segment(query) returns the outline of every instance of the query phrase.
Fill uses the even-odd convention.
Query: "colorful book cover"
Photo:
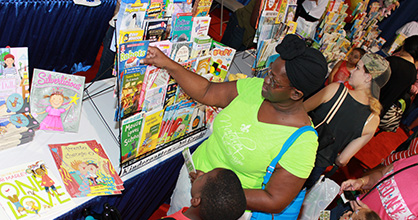
[[[191,53],[190,58],[194,58],[206,56],[210,55],[210,51],[212,44],[212,38],[206,35],[207,36],[199,36],[194,38],[193,43],[192,49]]]
[[[199,57],[197,58],[193,72],[197,73],[198,74],[203,76],[204,75],[208,73],[209,73],[211,57],[209,54],[209,56]]]
[[[146,75],[147,65],[140,65],[136,67],[128,69],[124,72],[121,82],[122,83],[120,87],[121,90],[120,95],[120,105],[121,111],[120,118],[125,118],[137,112],[141,109],[142,102],[143,102],[145,93],[144,88],[144,82]]]
[[[142,110],[146,112],[152,111],[152,110],[165,107],[164,106],[164,102],[165,96],[167,89],[167,85],[162,85],[157,87],[151,88],[146,92]]]
[[[149,46],[153,46],[159,48],[166,56],[170,57],[171,52],[172,44],[169,40],[163,40],[165,41],[150,42]]]
[[[199,36],[206,36],[208,35],[211,19],[211,17],[207,16],[203,17],[193,17],[192,22],[193,20],[193,25],[191,31],[191,40],[194,41],[194,37],[195,38]]]
[[[85,77],[83,76],[72,75],[39,69],[34,69],[31,87],[30,109],[31,113],[40,124],[39,130],[42,130],[72,132],[77,132],[79,127],[81,113],[82,107],[83,93],[85,81]]]
[[[145,40],[148,40],[152,42],[158,41],[165,40],[164,37],[166,36],[166,32],[168,24],[168,19],[151,19],[149,20],[145,20],[144,28],[145,30]]]
[[[147,9],[145,18],[147,19],[151,19],[162,18],[164,13],[164,1],[162,0],[150,0],[149,2],[149,6]]]
[[[164,107],[167,106],[173,105],[175,100],[175,97],[178,85],[176,82],[173,82],[168,84],[167,89],[166,95],[164,101]]]
[[[75,203],[72,200],[69,194],[54,175],[49,170],[50,166],[45,164],[43,161],[35,161],[29,163],[21,164],[14,167],[4,169],[0,171],[0,188],[2,196],[0,196],[0,203],[5,212],[10,219],[20,219],[18,220],[46,218],[52,214],[62,212],[62,208],[70,208],[75,207]]]
[[[193,112],[196,105],[196,102],[186,101],[188,102],[179,103],[179,106],[180,105],[178,109],[172,117],[171,122],[172,120],[171,125],[168,130],[167,135],[165,142],[168,142],[176,139],[186,134],[191,118]]]
[[[174,15],[180,13],[192,13],[192,2],[191,0],[180,2],[179,2],[176,0],[174,0],[173,6],[173,10],[172,15]]]
[[[187,42],[176,42],[172,44],[172,48],[170,57],[171,57],[172,60],[179,63],[187,61],[190,57],[193,43],[189,41]]]
[[[121,132],[121,161],[122,163],[126,162],[131,159],[135,158],[138,146],[139,146],[140,142],[141,134],[144,120],[143,113],[139,113],[135,115],[133,115],[123,120],[122,119]]]
[[[191,41],[191,34],[193,22],[192,23],[192,18],[193,18],[191,13],[176,13],[178,14],[173,14],[173,24],[171,30],[171,41],[174,42],[178,42]]]
[[[22,47],[20,48],[0,48],[0,116],[10,115],[19,112],[29,112],[29,78],[28,48]]]
[[[192,114],[187,132],[191,132],[205,126],[205,105],[198,103],[197,103]]]
[[[123,1],[121,3],[116,22],[117,31],[124,30],[135,30],[141,28],[142,28],[144,19],[146,15],[146,11],[148,7],[148,3],[135,2],[136,3],[127,3]]]
[[[30,113],[19,113],[12,115],[8,116],[0,117],[0,136],[2,140],[13,136],[14,137],[19,134],[22,135],[26,134],[30,134],[34,135],[35,130],[39,128],[39,123],[33,117]]]
[[[265,3],[264,10],[269,11],[275,11],[278,5],[280,0],[266,0]]]
[[[295,17],[297,5],[291,5],[289,4],[288,6],[287,13],[285,21],[286,23],[290,21],[293,21]]]
[[[171,119],[179,105],[171,105],[166,107],[164,113],[160,129],[160,133],[159,131],[157,146],[158,145],[165,143],[165,139],[167,136],[167,132],[171,123]]]
[[[277,17],[275,22],[276,24],[280,23],[284,23],[285,19],[286,19],[288,3],[288,0],[281,0],[280,5],[276,10],[278,11]]]
[[[136,42],[123,43],[119,45],[118,63],[119,62],[118,66],[120,75],[120,77],[123,77],[124,71],[126,71],[129,69],[133,69],[129,72],[140,72],[134,69],[139,68],[141,59],[146,57],[147,52],[149,44],[149,41],[138,41]]]
[[[219,81],[220,82],[224,81],[224,80],[232,62],[235,55],[236,50],[232,48],[219,45],[212,49],[211,54],[211,62],[210,73],[214,75],[214,77],[216,77],[215,81]]]
[[[137,29],[135,30],[120,30],[119,33],[119,44],[142,41],[143,39],[144,34],[144,30],[142,29]]]
[[[157,145],[160,128],[162,123],[162,119],[164,114],[164,110],[161,108],[159,108],[152,111],[145,113],[145,120],[137,153],[137,157],[140,157],[148,152],[149,152],[155,149]]]
[[[88,141],[58,144],[49,144],[49,148],[60,173],[62,180],[65,185],[67,190],[71,197],[79,197],[105,195],[120,194],[123,189],[123,182],[117,173],[101,145],[94,140]]]
[[[193,17],[202,17],[209,16],[209,14],[212,3],[213,0],[195,0],[193,5],[192,12]]]

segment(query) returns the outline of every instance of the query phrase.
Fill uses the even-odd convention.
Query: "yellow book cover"
[[[159,134],[163,116],[164,114],[164,110],[160,108],[150,112],[145,113],[145,119],[139,144],[137,151],[137,157],[139,157],[144,154],[155,149],[157,144]]]

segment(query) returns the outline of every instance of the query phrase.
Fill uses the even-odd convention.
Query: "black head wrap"
[[[328,71],[326,60],[322,53],[315,49],[311,48],[307,48],[305,42],[297,36],[293,34],[288,34],[276,48],[277,53],[279,53],[281,58],[286,61],[285,64],[287,75],[292,85],[297,89],[303,92],[304,96],[305,97],[309,96],[314,92],[318,90],[323,84]]]

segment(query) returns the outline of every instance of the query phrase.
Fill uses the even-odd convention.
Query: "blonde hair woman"
[[[347,95],[340,107],[328,125],[335,138],[335,142],[323,149],[318,150],[314,169],[311,174],[306,183],[307,188],[312,186],[327,167],[334,164],[340,167],[345,166],[354,155],[373,137],[380,120],[379,116],[382,107],[378,101],[380,90],[386,83],[390,76],[390,72],[389,63],[380,55],[368,53],[364,55],[352,72],[348,82],[355,90],[349,90]],[[343,84],[339,83],[331,83],[304,102],[305,109],[309,112],[312,111],[317,117],[313,119],[315,126],[324,119],[345,88]]]

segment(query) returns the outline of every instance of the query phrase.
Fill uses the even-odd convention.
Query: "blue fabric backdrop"
[[[396,31],[405,24],[411,21],[418,21],[418,0],[399,0],[400,4],[399,8],[394,11],[389,17],[384,19],[379,23],[379,27],[382,31],[381,36],[387,41],[384,47],[390,46],[396,36]]]
[[[59,71],[59,72],[70,73],[71,67],[75,64],[82,63],[82,66],[93,65],[108,26],[108,22],[112,17],[116,4],[116,0],[101,0],[101,5],[94,7],[81,6],[74,4],[73,0],[44,0],[40,1],[32,0],[0,0],[0,47],[10,46],[13,47],[29,47],[29,59],[30,73],[36,68]]]

